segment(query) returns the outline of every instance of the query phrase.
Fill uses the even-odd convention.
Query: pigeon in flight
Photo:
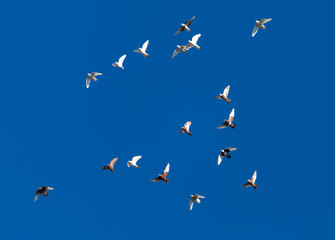
[[[250,181],[248,178],[248,183],[242,185],[242,187],[248,187],[253,186],[255,190],[256,188],[257,190],[258,185],[256,184],[255,183],[257,176],[257,171],[255,171]]]
[[[120,57],[118,62],[113,63],[112,65],[116,67],[118,67],[122,69],[124,69],[123,64],[124,61],[126,57],[126,55],[124,55]]]
[[[204,198],[206,197],[196,194],[195,195],[191,195],[191,197],[189,201],[190,210],[192,210],[194,201],[196,201],[199,205],[200,203],[201,202],[199,198]]]
[[[89,88],[91,80],[94,80],[95,82],[99,79],[95,78],[97,77],[95,76],[102,75],[102,73],[94,72],[90,73],[92,74],[88,73],[88,77],[86,79],[86,87]]]
[[[229,91],[230,89],[230,85],[228,85],[224,90],[222,94],[220,92],[220,95],[215,97],[217,98],[215,99],[222,99],[226,101],[227,103],[231,102],[231,99],[228,98]]]
[[[114,166],[116,162],[118,159],[119,158],[113,158],[115,159],[111,160],[112,161],[101,169],[103,170],[107,170],[108,169],[112,171],[114,171]]]
[[[184,45],[181,46],[177,45],[177,48],[174,52],[171,58],[172,59],[181,52],[186,53],[186,46]]]
[[[187,45],[186,46],[186,50],[188,50],[193,47],[195,47],[198,51],[200,48],[199,44],[198,46],[197,43],[198,40],[201,36],[201,34],[198,34],[194,36],[193,35],[192,40],[189,40]]]
[[[223,150],[221,150],[221,152],[218,157],[218,165],[220,165],[222,161],[223,157],[231,158],[231,155],[229,153],[230,151],[234,151],[238,149],[236,148],[228,148],[230,147],[226,148]]]
[[[192,135],[189,130],[191,123],[191,121],[189,121],[185,123],[183,127],[179,130],[180,132],[181,133],[182,133],[186,132],[189,136],[193,136]]]
[[[136,164],[138,160],[142,158],[142,156],[136,156],[132,158],[132,160],[127,162],[127,165],[128,167],[133,166],[136,168],[139,168],[138,164],[137,166]]]
[[[235,128],[236,126],[237,125],[232,123],[232,122],[234,118],[235,112],[234,108],[233,108],[229,116],[228,120],[224,120],[226,121],[218,127],[216,128],[218,129],[227,128],[225,127],[231,126],[231,128]]]
[[[48,196],[49,193],[46,191],[50,190],[54,190],[54,188],[49,187],[45,186],[41,188],[37,188],[39,189],[37,190],[35,195],[34,202],[36,202],[38,200],[39,196],[43,194],[44,196]]]
[[[150,54],[146,53],[146,50],[148,46],[149,42],[149,40],[148,40],[143,44],[142,48],[137,49],[139,50],[134,50],[134,52],[141,53],[144,57],[148,57],[149,55]]]
[[[162,180],[166,182],[164,183],[168,183],[170,181],[166,178],[169,172],[170,166],[170,164],[168,163],[163,173],[164,174],[160,174],[157,176],[160,176],[156,178],[151,180],[153,182],[155,182],[162,181]]]
[[[195,16],[193,16],[193,17],[184,23],[184,25],[182,22],[181,26],[174,35],[176,35],[181,32],[185,30],[189,32],[190,30],[190,28],[189,27],[195,18]]]
[[[254,37],[258,31],[258,30],[261,26],[262,29],[266,29],[266,26],[264,24],[272,20],[272,18],[268,18],[270,19],[262,19],[259,21],[256,20],[256,23],[253,29],[252,33],[252,37]]]

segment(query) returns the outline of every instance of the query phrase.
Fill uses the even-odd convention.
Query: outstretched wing
[[[157,182],[163,180],[160,176],[158,177],[157,177],[151,180],[153,182]]]
[[[89,88],[90,84],[91,79],[92,81],[92,76],[91,78],[90,76],[86,78],[86,87]]]
[[[179,28],[174,35],[174,36],[183,31],[184,31],[185,27],[183,26]]]
[[[94,72],[92,72],[91,76],[96,77],[94,76],[102,75],[102,73]]]
[[[110,164],[110,168],[111,166],[113,168],[115,164],[118,159],[119,158],[113,158],[115,159],[111,160]]]
[[[195,16],[192,17],[192,18],[185,22],[186,27],[187,26],[190,26],[193,21],[195,18]]]
[[[175,56],[179,54],[181,50],[179,48],[175,50],[171,58],[173,59]]]
[[[126,57],[126,54],[120,57],[118,62],[120,66],[122,66],[124,61]]]
[[[190,43],[189,42],[186,46],[186,50],[188,50],[194,46]]]
[[[255,171],[251,179],[251,182],[255,183],[257,176],[257,171]]]
[[[143,50],[141,51],[146,52],[147,47],[149,43],[149,40],[148,40],[143,44],[142,49]]]
[[[223,94],[226,98],[228,96],[230,88],[230,85],[228,85],[224,90]]]
[[[254,37],[258,31],[259,27],[257,24],[256,24],[253,29],[252,33],[252,37]]]
[[[196,44],[201,35],[202,34],[198,34],[192,37],[192,42]]]
[[[252,186],[249,182],[247,183],[242,185],[241,187],[248,187]]]
[[[37,201],[39,197],[42,193],[38,190],[35,195],[34,200],[35,203]]]
[[[136,164],[138,160],[142,158],[142,156],[134,156],[132,159],[132,163],[135,164]]]
[[[188,132],[191,124],[191,121],[187,121],[189,122],[186,122],[184,126],[187,130]]]
[[[191,197],[189,201],[190,210],[192,210],[194,201],[195,201],[193,197]]]
[[[232,123],[232,122],[234,118],[235,112],[234,107],[230,114],[228,120],[228,122]]]
[[[267,18],[269,19],[262,19],[258,22],[263,25],[264,24],[272,20],[272,18]]]
[[[170,169],[170,164],[168,163],[163,173],[163,175],[165,178],[168,174]]]
[[[225,123],[221,124],[218,128],[217,126],[217,129],[222,129],[227,127],[228,126],[227,123]]]
[[[223,157],[221,154],[219,154],[218,159],[218,165],[220,165],[222,161]]]
[[[224,150],[224,151],[228,153],[228,152],[237,150],[237,148],[231,148],[229,147]]]

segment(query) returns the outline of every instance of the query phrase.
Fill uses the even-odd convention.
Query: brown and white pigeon
[[[255,190],[256,188],[257,190],[258,185],[256,184],[255,183],[257,176],[257,171],[255,171],[250,181],[248,178],[248,183],[243,184],[242,187],[248,187],[253,186]]]
[[[151,180],[152,182],[165,181],[163,182],[167,183],[170,181],[166,178],[169,172],[170,168],[170,164],[168,163],[163,173],[164,174],[159,174],[157,178]]]
[[[190,28],[189,27],[195,18],[195,16],[193,16],[193,17],[184,23],[184,25],[182,22],[181,26],[174,35],[176,35],[181,32],[185,30],[189,32],[190,30]]]
[[[190,136],[192,136],[191,132],[189,130],[191,123],[191,121],[189,121],[185,123],[183,127],[179,130],[181,132],[179,133],[184,133],[185,132]]]
[[[216,99],[222,99],[226,101],[227,103],[232,102],[230,101],[232,100],[227,97],[229,93],[230,87],[230,85],[228,85],[224,90],[224,92],[218,96],[216,96]]]
[[[112,171],[114,171],[114,166],[116,162],[118,159],[119,158],[113,158],[115,159],[111,160],[112,161],[101,169],[103,170],[107,170],[108,169]]]
[[[231,155],[229,153],[230,151],[234,151],[238,149],[236,148],[228,148],[230,147],[226,148],[223,150],[221,150],[221,152],[218,157],[218,165],[220,165],[222,161],[223,157],[231,158]]]
[[[261,26],[262,29],[266,29],[266,26],[264,24],[272,20],[272,18],[268,18],[270,19],[262,19],[259,21],[256,20],[256,23],[253,29],[252,33],[252,37],[254,37],[258,31],[258,30]]]
[[[86,87],[89,88],[91,80],[94,80],[95,82],[99,80],[96,78],[96,76],[101,75],[102,75],[102,73],[94,72],[91,73],[88,73],[88,77],[86,79]]]
[[[46,191],[51,190],[55,189],[50,187],[49,187],[45,186],[41,188],[37,188],[39,189],[37,190],[35,195],[34,202],[36,202],[38,200],[39,196],[43,194],[44,196],[48,196],[49,193]]]
[[[229,126],[231,126],[231,128],[235,128],[236,126],[237,125],[232,123],[232,122],[234,118],[235,112],[234,107],[230,114],[227,121],[226,119],[225,122],[218,127],[216,128],[220,129],[225,128]]]
[[[194,201],[196,201],[199,205],[200,203],[201,202],[199,198],[204,198],[206,197],[196,194],[195,195],[191,195],[191,197],[189,201],[190,210],[192,210]]]

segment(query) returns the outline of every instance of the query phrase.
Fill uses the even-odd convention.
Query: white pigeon
[[[142,48],[137,49],[139,50],[134,50],[134,52],[141,53],[144,57],[148,57],[149,55],[150,54],[146,53],[146,50],[149,43],[149,40],[148,40],[143,44]]]
[[[186,50],[188,50],[193,47],[195,47],[198,51],[200,48],[199,44],[198,46],[197,43],[198,39],[200,38],[201,34],[198,34],[194,36],[193,35],[192,40],[187,41],[189,42],[186,46]]]
[[[120,57],[118,62],[113,63],[112,65],[116,67],[118,67],[122,69],[124,69],[123,65],[122,67],[124,61],[126,57],[126,55],[124,55]]]
[[[204,198],[206,197],[196,194],[195,195],[191,195],[191,197],[189,201],[190,210],[192,210],[194,201],[196,201],[199,205],[200,203],[201,202],[199,198]]]
[[[172,59],[181,52],[186,53],[186,46],[184,45],[181,46],[177,45],[177,48],[174,52],[171,58]]]
[[[136,168],[139,168],[138,164],[137,166],[136,164],[138,160],[142,158],[142,156],[134,156],[131,161],[128,161],[127,164],[128,167],[133,166]]]
[[[92,74],[88,73],[88,77],[86,79],[86,87],[89,88],[91,80],[94,80],[95,82],[99,79],[95,78],[97,77],[95,76],[102,75],[102,73],[94,72],[90,73]]]
[[[219,96],[216,96],[216,99],[222,99],[226,101],[228,103],[232,100],[228,98],[229,91],[230,89],[230,85],[228,85],[224,90],[222,94],[220,92]]]
[[[262,29],[266,29],[266,26],[264,24],[272,20],[272,18],[268,18],[270,19],[261,19],[260,21],[256,20],[256,23],[253,29],[252,33],[252,37],[254,37],[258,31],[258,30],[261,26]]]

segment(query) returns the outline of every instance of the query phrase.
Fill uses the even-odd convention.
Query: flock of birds
[[[175,49],[171,58],[173,58],[181,52],[185,53],[193,47],[199,51],[200,47],[197,43],[202,34],[197,34],[192,37],[186,45],[177,45],[177,49]],[[235,109],[233,108],[227,120],[224,120],[224,123],[217,127],[218,129],[222,129],[230,126],[233,130],[237,126],[233,122],[235,114]],[[170,164],[168,163],[165,168],[162,174],[158,174],[158,176],[150,181],[154,182],[163,181],[166,183],[170,182],[167,178],[170,168]],[[264,24],[272,20],[271,18],[265,19],[257,20],[252,32],[252,38],[256,35],[259,29],[259,28],[266,29],[266,27]],[[227,147],[218,155],[218,165],[220,165],[224,157],[231,158],[230,152],[237,150],[237,148]],[[181,26],[174,35],[177,35],[185,30],[188,32],[192,30],[189,27],[193,21],[194,21],[195,17],[193,17],[186,22],[181,24]],[[54,189],[50,187],[45,186],[37,189],[34,200],[36,202],[40,195],[48,196],[48,191]],[[248,182],[242,185],[242,187],[254,187],[255,190],[259,186],[255,183],[257,176],[257,171],[255,171],[252,176],[250,180],[248,178]],[[102,75],[102,73],[96,72],[91,72],[93,73],[88,73],[88,77],[86,79],[86,86],[88,89],[92,80],[96,82],[98,79],[95,77]],[[228,85],[223,92],[216,96],[216,99],[220,99],[224,100],[228,103],[232,102],[228,97],[230,86]],[[149,55],[146,51],[149,43],[148,39],[141,47],[133,51],[141,54],[145,57],[148,57]],[[143,156],[134,156],[131,160],[127,162],[127,167],[132,167],[139,168],[137,163]],[[189,201],[190,210],[192,210],[194,202],[200,203],[200,198],[206,198],[198,194],[192,195]],[[187,121],[184,125],[179,131],[182,133],[187,133],[190,137],[192,134],[190,131],[191,121]],[[102,170],[107,170],[114,171],[114,166],[119,158],[114,158],[111,162],[102,168]],[[125,55],[121,56],[118,61],[112,64],[114,67],[118,67],[124,70],[123,63],[126,57],[126,53]]]

